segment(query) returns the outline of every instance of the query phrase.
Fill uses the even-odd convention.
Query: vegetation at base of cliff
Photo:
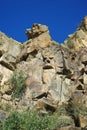
[[[11,83],[13,86],[13,90],[12,97],[15,98],[20,98],[22,95],[22,93],[24,90],[25,89],[24,82],[26,78],[26,77],[22,71],[18,72],[14,72],[14,74],[11,79]]]
[[[29,111],[25,112],[22,114],[19,113],[15,111],[16,112],[11,113],[6,120],[3,121],[5,122],[0,122],[0,130],[53,130],[59,127],[66,126],[68,125],[66,124],[72,124],[72,121],[71,121],[67,119],[60,118],[60,114],[59,116],[58,113],[55,113],[51,115],[50,114],[43,116],[41,114],[37,114],[37,113]]]
[[[35,112],[28,110],[26,112],[20,113],[16,111],[14,111],[11,113],[10,114],[6,119],[3,120],[5,121],[0,121],[0,130],[54,130],[61,127],[70,126],[68,125],[79,127],[79,121],[77,120],[78,115],[83,111],[82,115],[85,114],[87,114],[87,109],[84,109],[84,112],[83,109],[84,108],[82,108],[78,105],[79,106],[74,105],[71,101],[69,104],[69,105],[65,106],[67,105],[59,106],[58,109],[53,113],[54,114],[50,113],[44,115],[38,112]],[[73,118],[74,117],[76,118]]]

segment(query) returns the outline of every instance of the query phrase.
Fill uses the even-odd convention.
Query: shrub
[[[26,78],[26,77],[23,72],[15,72],[11,79],[11,83],[13,84],[13,95],[12,93],[13,98],[20,98],[22,94],[24,89],[25,89],[24,82]]]
[[[26,112],[25,112],[22,114],[21,114],[17,112],[15,112],[11,113],[4,123],[4,126],[2,130],[53,130],[57,128],[62,126],[66,126],[70,124],[72,124],[72,120],[69,120],[69,118],[60,116],[60,118],[57,113],[55,113],[51,115],[47,114],[49,115],[42,116],[34,112],[28,111]]]
[[[7,119],[4,124],[3,130],[22,130],[21,127],[21,118],[19,113],[17,112],[13,112]]]
[[[3,123],[4,122],[0,121],[0,130],[3,130]]]
[[[22,127],[23,128],[27,130],[46,130],[48,127],[49,129],[49,127],[51,124],[50,116],[46,116],[42,117],[37,114],[37,113],[29,111],[30,112],[26,112],[21,116],[22,118],[23,123],[21,124],[23,124]],[[51,130],[51,129],[50,128],[50,130]]]

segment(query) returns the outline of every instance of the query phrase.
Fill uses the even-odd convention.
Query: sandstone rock
[[[0,73],[2,76],[1,81],[0,85],[1,83],[1,87],[2,86],[9,80],[13,73],[12,71],[5,67],[1,65],[0,66]],[[2,90],[2,87],[1,88]]]
[[[1,86],[5,84],[4,83],[8,81],[8,80],[11,76],[13,72],[12,72],[15,68],[15,66],[17,58],[21,51],[21,44],[20,43],[16,41],[11,38],[7,37],[4,33],[0,32],[0,44],[1,42],[0,47],[0,73],[2,76],[1,82]]]
[[[87,17],[86,15],[82,21],[82,23],[80,27],[82,30],[87,31]]]
[[[86,57],[87,52],[87,48],[84,48],[80,51],[81,55],[81,61],[85,66],[87,63],[87,55]]]
[[[49,46],[47,45],[51,44],[51,38],[49,34],[49,32],[47,26],[39,24],[33,24],[32,29],[28,29],[27,28],[26,33],[28,37],[28,39],[32,39],[32,43],[35,45],[38,45],[43,48],[44,47]]]
[[[37,97],[37,96],[41,94],[41,86],[40,82],[32,82],[29,86],[31,93],[32,100],[33,99]]]
[[[51,111],[52,113],[56,111],[57,106],[57,102],[55,103],[54,104],[52,100],[48,100],[44,98],[45,99],[42,99],[38,100],[36,104],[35,105],[34,110],[37,111],[43,110],[44,112],[47,111]]]
[[[84,18],[80,26],[77,31],[73,34],[69,36],[69,37],[65,42],[65,43],[69,48],[74,49],[78,51],[79,49],[83,47],[87,47],[87,43],[86,45],[87,41],[87,16],[85,17]]]
[[[39,59],[35,57],[32,57],[32,58],[31,57],[28,57],[27,61],[21,61],[20,63],[18,63],[16,67],[17,67],[17,69],[19,69],[21,71],[21,70],[27,73],[29,77],[33,76],[34,74],[35,78],[38,78],[38,79],[41,80],[41,77],[42,77],[42,64],[43,64],[42,60]],[[39,79],[40,78],[40,79]]]
[[[33,24],[32,29],[28,29],[27,28],[26,33],[28,37],[28,39],[31,39],[38,36],[43,33],[48,31],[48,30],[47,26],[39,24]]]
[[[15,63],[16,63],[16,59],[10,55],[6,54],[4,54],[0,59],[0,64],[11,70],[14,70],[15,68],[14,62]],[[11,61],[11,65],[10,63]]]
[[[81,127],[85,129],[86,126],[87,128],[87,117],[85,116],[79,115],[79,119],[80,127]]]
[[[1,52],[1,56],[0,57],[2,57],[4,53],[5,54],[4,59],[6,57],[9,58],[7,60],[9,59],[9,61],[8,62],[14,62],[14,59],[17,58],[17,57],[20,53],[21,52],[21,44],[20,43],[12,39],[12,38],[9,38],[3,33],[0,32],[0,42],[1,44],[0,44],[0,52]],[[9,57],[9,56],[11,56]],[[11,57],[13,57],[11,58]],[[12,58],[14,58],[12,59]],[[5,60],[6,60],[6,59]]]
[[[2,97],[2,99],[7,100],[5,101],[10,101],[11,99],[11,95],[4,94]]]
[[[75,109],[79,108],[79,107],[83,106],[83,108],[87,108],[87,53],[87,39],[86,20],[87,18],[84,18],[84,19],[81,26],[74,34],[69,35],[69,38],[66,40],[64,45],[61,45],[52,40],[49,33],[48,27],[44,25],[38,24],[34,24],[31,30],[26,30],[26,33],[28,37],[28,41],[24,42],[22,45],[18,42],[10,38],[9,38],[4,34],[0,32],[0,87],[0,106],[2,103],[3,107],[6,103],[13,105],[14,110],[17,110],[21,112],[31,109],[32,110],[38,111],[42,113],[44,115],[48,113],[49,110],[52,114],[60,105],[64,104],[69,105],[70,100],[75,107],[77,107]],[[13,93],[12,88],[9,83],[10,82],[9,80],[15,71],[21,71],[26,75],[26,79],[24,82],[25,86],[25,91],[23,91],[23,94],[21,98],[12,100],[11,95]],[[74,116],[71,117],[63,115],[60,118],[60,120],[68,121],[65,126],[60,126],[63,128],[57,128],[60,130],[81,130],[81,129],[74,126],[74,123],[75,119],[73,122]],[[86,125],[85,124],[86,118],[84,114],[86,115],[86,111],[83,109],[78,112],[83,116],[79,116],[80,124],[81,127],[85,127]],[[72,114],[73,116],[74,114],[74,110]],[[21,78],[20,81],[22,80]]]
[[[84,31],[82,30],[80,30],[76,32],[76,38],[85,39],[86,36]]]
[[[74,91],[74,86],[72,90],[71,90],[70,86],[71,88],[71,84],[70,81],[71,83],[70,79],[65,78],[67,79],[63,79],[63,77],[62,76],[58,76],[54,79],[53,79],[52,83],[49,89],[51,89],[49,91],[54,99],[58,100],[60,102],[64,102],[68,100],[71,96],[71,93],[70,93],[73,89]]]
[[[87,74],[84,73],[83,77],[83,81],[84,85],[87,85]]]
[[[43,83],[47,85],[48,86],[50,86],[53,78],[55,74],[55,70],[53,69],[45,69],[44,67],[43,74],[43,78],[42,76]]]

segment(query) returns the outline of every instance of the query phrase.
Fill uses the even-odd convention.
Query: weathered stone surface
[[[77,107],[82,106],[87,109],[87,31],[86,26],[87,18],[85,17],[81,25],[75,33],[71,35],[68,36],[70,37],[66,40],[64,45],[59,44],[52,40],[47,26],[39,24],[34,24],[31,29],[26,30],[26,33],[28,37],[28,41],[24,42],[22,45],[18,42],[10,38],[9,38],[4,34],[0,32],[0,101],[0,105],[6,103],[13,104],[13,108],[19,111],[27,110],[29,109],[37,111],[39,111],[42,113],[47,114],[49,110],[53,113],[59,107],[57,106],[64,105],[68,106],[70,102],[71,104]],[[24,88],[23,93],[21,98],[11,100],[12,98],[13,91],[14,85],[10,83],[10,79],[16,70],[16,72],[20,72],[22,71],[26,76],[26,78],[23,85]],[[78,125],[78,127],[72,126],[72,124],[67,124],[67,127],[57,128],[60,130],[82,130],[79,127],[86,127],[86,123],[85,122],[87,117],[84,116],[84,112],[86,116],[86,111],[82,109],[78,112],[83,115],[82,116],[76,115],[79,117],[80,125]],[[74,124],[77,126],[76,121],[76,116],[73,109],[72,113],[68,119],[70,120],[74,120],[74,121],[73,126]],[[69,112],[66,116],[70,114]],[[17,79],[20,80],[22,79]]]
[[[52,83],[50,87],[49,86],[49,91],[54,99],[55,100],[57,100],[61,103],[67,101],[71,96],[72,91],[75,89],[73,85],[73,89],[71,91],[71,88],[72,84],[70,79],[65,78],[61,76],[56,76],[56,78],[52,80]]]
[[[69,48],[74,49],[78,51],[79,49],[83,47],[87,47],[87,16],[85,17],[84,18],[80,26],[77,31],[73,34],[69,36],[69,37],[65,42],[65,43]]]
[[[35,112],[36,111],[40,111],[41,110],[45,112],[46,110],[47,112],[51,111],[52,113],[56,111],[58,103],[57,105],[57,102],[53,102],[52,100],[49,100],[45,98],[41,99],[39,99],[36,103],[34,107]]]
[[[8,38],[4,33],[0,32],[0,72],[2,76],[3,77],[1,81],[1,85],[3,85],[6,81],[7,83],[7,81],[10,77],[13,72],[11,71],[15,69],[15,66],[17,58],[21,51],[21,44],[20,43],[16,41],[11,38]]]
[[[82,115],[79,115],[79,119],[80,127],[84,128],[87,127],[87,117]]]
[[[10,55],[14,58],[18,58],[16,57],[20,54],[21,50],[21,44],[18,42],[12,39],[13,38],[8,38],[5,34],[0,32],[0,44],[1,42],[0,47],[0,53],[1,51],[3,56],[3,54],[7,55],[5,54]]]
[[[31,39],[35,37],[37,37],[41,34],[48,31],[48,27],[44,25],[38,24],[33,24],[32,29],[28,29],[27,28],[26,33],[29,39]]]
[[[52,80],[55,75],[55,70],[53,69],[44,69],[43,72],[43,78],[42,76],[43,80],[42,78],[44,84],[48,85],[49,87],[51,84]]]
[[[80,27],[83,31],[87,31],[87,16],[85,16],[82,21],[82,23]]]
[[[1,81],[0,82],[1,86],[5,84],[3,83],[6,83],[13,73],[14,72],[5,67],[1,65],[0,66],[0,72],[1,78],[0,76],[1,80],[0,78]]]
[[[87,74],[84,73],[83,77],[83,81],[84,85],[87,85]]]
[[[11,99],[11,95],[4,94],[2,97],[2,99],[7,100],[5,101],[10,101]]]
[[[52,43],[51,40],[51,36],[50,38],[48,27],[44,25],[38,24],[33,24],[32,29],[27,29],[26,32],[28,39],[32,39],[32,41],[31,42],[35,45],[37,45],[41,47],[45,47]]]

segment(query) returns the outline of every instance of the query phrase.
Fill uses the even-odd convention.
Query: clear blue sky
[[[50,33],[53,39],[56,41],[61,43],[62,42],[67,38],[68,34],[70,34],[74,32],[80,23],[83,18],[83,17],[87,15],[87,0],[0,0],[0,30],[9,36],[17,40],[22,42],[27,40],[25,33],[26,28],[31,28],[32,24],[35,23],[39,23],[47,25],[49,27]]]

